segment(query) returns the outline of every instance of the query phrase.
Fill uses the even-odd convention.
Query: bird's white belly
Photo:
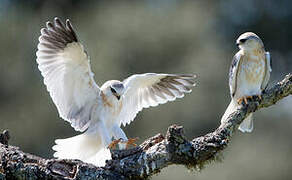
[[[117,119],[120,112],[120,105],[119,103],[114,106],[110,107],[108,106],[103,108],[103,109],[100,114],[100,118],[105,124],[107,128],[111,129],[114,126],[112,125],[118,124],[118,119]]]
[[[249,61],[240,65],[242,66],[240,69],[238,73],[237,84],[237,91],[235,95],[238,99],[244,96],[248,96],[257,95],[261,94],[261,85],[264,78],[264,73],[265,73],[264,69],[265,65],[263,60],[259,60],[261,61]]]

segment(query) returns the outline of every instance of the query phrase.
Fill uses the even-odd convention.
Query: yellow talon
[[[247,98],[248,100],[248,97],[244,97],[243,99],[246,105],[248,103]]]
[[[245,102],[243,103],[248,104],[248,99],[252,99],[252,96],[246,96],[244,97],[243,97],[237,100],[238,105],[239,104],[242,104],[242,102]]]
[[[128,149],[130,145],[135,146],[136,146],[138,145],[134,143],[140,138],[136,137],[138,138],[132,138],[128,139],[128,140],[126,144],[126,149]]]
[[[241,98],[237,100],[237,102],[239,105],[242,104],[243,98]]]
[[[113,140],[108,146],[109,149],[114,149],[115,148],[117,144],[121,142],[121,139],[117,139],[119,140]]]

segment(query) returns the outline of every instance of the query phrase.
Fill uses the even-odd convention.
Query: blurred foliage
[[[274,1],[260,0],[256,1],[248,0],[188,1],[180,0],[142,0],[138,1],[122,0],[111,1],[51,0],[0,0],[0,129],[10,129],[12,137],[11,144],[19,146],[25,151],[45,157],[51,158],[53,152],[51,148],[54,143],[54,139],[69,137],[79,133],[73,130],[70,125],[59,118],[56,108],[49,96],[43,83],[35,61],[35,54],[41,27],[45,27],[45,22],[57,16],[64,20],[70,19],[91,58],[92,69],[95,73],[95,79],[99,85],[110,79],[123,79],[134,73],[154,72],[177,73],[190,73],[194,72],[199,75],[198,86],[184,98],[155,108],[146,109],[137,115],[136,121],[124,128],[129,137],[140,137],[140,141],[157,133],[164,133],[169,125],[176,123],[184,126],[187,136],[191,138],[211,131],[219,125],[220,118],[230,101],[228,85],[228,70],[232,57],[238,50],[234,44],[237,37],[243,32],[252,31],[256,33],[263,39],[266,49],[271,52],[273,61],[272,84],[281,79],[286,73],[291,72],[292,62],[291,40],[292,36],[292,1],[284,0]],[[200,173],[190,172],[178,166],[172,166],[153,179],[159,180],[164,179],[242,179],[291,179],[292,159],[292,144],[291,140],[292,132],[292,98],[287,98],[277,105],[259,112],[255,113],[255,131],[251,134],[237,133],[225,153],[223,163],[212,164]]]

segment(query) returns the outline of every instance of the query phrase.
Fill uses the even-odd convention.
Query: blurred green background
[[[95,79],[99,85],[110,79],[117,79],[121,80],[134,73],[155,72],[178,73],[195,73],[199,75],[198,86],[184,98],[155,108],[146,109],[138,114],[135,121],[123,129],[129,137],[140,137],[140,142],[157,133],[165,133],[168,126],[175,123],[184,126],[188,138],[193,138],[212,131],[219,125],[221,117],[230,101],[228,85],[228,72],[231,59],[238,49],[235,45],[235,41],[240,34],[247,31],[253,31],[261,37],[265,44],[266,50],[271,52],[273,63],[273,69],[270,84],[274,84],[291,71],[292,63],[292,29],[292,1],[286,0],[273,1],[261,0],[256,1],[248,0],[189,1],[179,0],[142,0],[138,1],[124,0],[111,1],[103,0],[94,1],[70,0],[0,0],[0,130],[9,129],[12,137],[10,144],[18,146],[23,150],[47,158],[52,158],[54,139],[70,137],[77,134],[68,123],[59,118],[57,110],[44,86],[42,78],[35,62],[37,46],[41,28],[45,26],[45,22],[57,16],[64,20],[69,18],[73,25],[91,58],[92,69],[95,74]],[[209,165],[201,172],[191,172],[181,166],[170,166],[153,178],[154,180],[173,179],[187,180],[192,179],[206,180],[213,179],[221,180],[230,179],[246,180],[259,179],[271,180],[276,179],[291,179],[292,173],[292,130],[292,97],[284,99],[276,105],[255,113],[255,128],[253,133],[249,134],[236,133],[229,146],[224,153],[224,159],[222,163],[213,163]]]

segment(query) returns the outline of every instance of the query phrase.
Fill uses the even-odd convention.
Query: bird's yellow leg
[[[243,98],[239,98],[237,101],[237,102],[239,105],[242,104],[243,100]]]
[[[134,143],[139,139],[137,136],[136,138],[132,138],[128,139],[128,140],[126,144],[126,148],[127,150],[130,145],[135,146],[136,146],[138,145]]]
[[[250,99],[252,100],[253,98],[253,96],[247,96],[245,97],[246,99],[246,103],[247,105],[247,100]]]
[[[247,104],[248,103],[248,99],[247,101],[248,97],[243,97],[244,103]]]
[[[238,104],[242,104],[242,102],[245,102],[243,103],[248,104],[248,99],[252,99],[252,96],[244,96],[246,97],[239,98],[237,101]]]
[[[121,142],[121,139],[117,139],[119,140],[113,140],[108,146],[109,149],[114,149],[115,148],[117,144]]]

